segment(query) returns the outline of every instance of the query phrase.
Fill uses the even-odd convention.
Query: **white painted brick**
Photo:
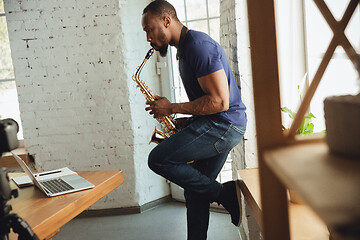
[[[35,31],[9,31],[9,39],[10,41],[24,39],[32,39],[36,38],[36,34]]]
[[[88,9],[93,7],[93,3],[89,1],[76,1],[76,8],[81,9]]]
[[[8,15],[9,15],[15,12],[17,12],[21,11],[20,6],[20,1],[12,0],[4,0],[4,8],[7,16]]]
[[[25,41],[21,39],[19,40],[17,40],[11,41],[10,47],[11,45],[11,52],[20,52],[26,50],[27,46],[26,41]],[[30,55],[25,55],[25,57],[29,56]]]
[[[8,19],[7,24],[8,28],[12,30],[13,31],[18,31],[24,28],[24,21],[22,20],[17,20],[9,21]]]
[[[49,16],[44,17],[44,22],[47,28],[52,29],[58,29],[59,26],[61,26],[61,19],[57,18],[54,18],[52,14],[47,15]]]
[[[24,21],[23,26],[21,26],[25,29],[23,30],[39,29],[43,29],[47,27],[46,26],[44,22],[43,21],[39,21],[27,20],[29,21]]]
[[[30,20],[36,20],[40,18],[40,11],[33,10],[35,11],[26,11],[22,12],[22,17],[21,19],[25,21]]]
[[[39,48],[40,48],[44,46],[44,42],[42,40],[38,39],[34,39],[25,41],[24,42],[30,49]]]
[[[23,10],[34,10],[38,9],[39,6],[38,1],[28,0],[21,0],[20,3],[20,9]]]
[[[76,9],[70,9],[60,8],[56,8],[56,10],[55,10],[51,13],[51,17],[54,19],[58,19],[60,23],[61,23],[63,19],[68,18],[73,18],[75,20],[74,16],[81,14],[81,12]],[[86,2],[85,0],[84,2]]]
[[[46,10],[52,10],[52,9],[61,7],[63,3],[61,2],[63,1],[39,1],[38,5],[39,9]]]
[[[56,135],[70,135],[75,133],[75,128],[71,126],[62,126],[50,127],[44,126],[40,128],[39,129],[39,135],[43,136]],[[69,148],[68,150],[70,150]]]

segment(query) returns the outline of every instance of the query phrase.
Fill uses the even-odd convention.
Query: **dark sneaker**
[[[223,184],[223,188],[221,191],[219,198],[217,202],[220,204],[230,213],[232,222],[235,226],[239,227],[241,222],[241,197],[239,185],[238,181],[231,181]]]

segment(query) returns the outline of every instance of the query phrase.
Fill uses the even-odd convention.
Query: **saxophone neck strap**
[[[177,51],[176,58],[178,61],[181,57],[181,52],[182,46],[186,36],[188,30],[189,29],[185,26],[182,27],[180,38],[179,41],[179,45]]]

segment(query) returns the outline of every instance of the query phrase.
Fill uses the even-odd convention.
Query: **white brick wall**
[[[252,80],[250,56],[250,46],[248,36],[247,7],[246,0],[221,0],[220,9],[221,13],[220,24],[220,35],[221,43],[227,55],[236,80],[238,84],[241,84],[242,99],[247,108],[248,123],[246,132],[244,138],[245,140],[244,144],[239,144],[232,152],[234,171],[244,168],[252,168],[257,167],[257,160],[256,135],[254,114],[253,97]],[[235,171],[233,175],[237,175]]]
[[[241,83],[241,87],[242,99],[247,108],[246,112],[248,117],[247,129],[244,137],[245,141],[240,144],[232,150],[233,176],[234,179],[238,178],[237,170],[247,168],[252,168],[257,167],[257,155],[256,136],[254,110],[251,66],[250,55],[250,46],[248,36],[247,7],[246,0],[221,0],[220,9],[221,14],[220,23],[220,35],[221,43],[227,55],[237,83]],[[251,214],[252,214],[243,198],[242,200],[243,206],[242,224],[240,227],[240,231],[242,239],[252,239],[250,240],[260,239],[260,232],[258,227]]]
[[[142,0],[127,1],[109,0],[76,1],[70,0],[55,1],[37,0],[5,0],[5,7],[8,24],[10,42],[15,70],[21,115],[24,132],[25,144],[29,151],[35,158],[38,171],[67,166],[74,170],[109,170],[120,169],[124,171],[125,183],[96,204],[92,208],[104,208],[134,206],[143,204],[168,194],[168,187],[164,180],[151,173],[147,166],[147,156],[153,145],[147,144],[155,122],[144,110],[145,100],[131,79],[133,73],[144,57],[148,49],[140,23],[142,10],[148,1]],[[150,60],[142,73],[147,82],[159,81],[155,71],[154,60]]]

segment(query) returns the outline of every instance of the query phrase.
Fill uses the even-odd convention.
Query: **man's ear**
[[[164,16],[163,19],[163,23],[166,28],[168,28],[170,26],[171,22],[171,18],[168,16]]]

